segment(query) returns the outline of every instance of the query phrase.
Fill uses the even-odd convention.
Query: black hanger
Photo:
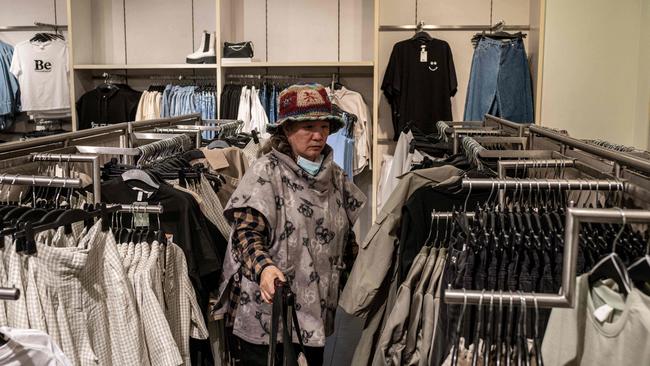
[[[646,253],[640,258],[635,262],[628,267],[628,271],[630,278],[634,283],[639,285],[635,286],[645,293],[650,295],[650,287],[648,287],[647,283],[650,283],[650,243],[648,243],[646,249]]]
[[[621,259],[615,251],[619,238],[626,226],[625,214],[623,210],[620,210],[623,219],[623,223],[612,245],[612,252],[604,258],[599,261],[590,271],[588,276],[590,288],[598,281],[605,279],[612,279],[617,283],[619,291],[625,295],[632,291],[631,281],[625,265]]]
[[[424,31],[423,26],[424,28],[424,21],[423,23],[422,21],[418,23],[416,27],[416,31],[415,35],[411,38],[412,40],[429,41],[433,39],[428,33]]]

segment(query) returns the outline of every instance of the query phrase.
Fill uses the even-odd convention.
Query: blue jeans
[[[482,38],[479,42],[474,53],[473,57],[464,115],[464,120],[482,120],[486,112],[514,122],[533,122],[533,103],[531,77],[523,42],[520,38],[505,41]]]

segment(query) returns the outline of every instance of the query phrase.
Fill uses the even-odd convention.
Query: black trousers
[[[269,345],[260,345],[249,343],[237,337],[237,341],[239,345],[239,358],[242,366],[267,366],[267,361],[269,349]],[[322,366],[323,362],[323,347],[305,347],[307,361],[309,366]],[[281,365],[283,357],[283,348],[281,343],[278,344],[276,353],[277,359],[276,364]],[[297,350],[299,349],[299,345],[295,345]]]

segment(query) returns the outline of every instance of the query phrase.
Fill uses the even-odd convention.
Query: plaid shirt
[[[234,212],[234,220],[232,241],[233,254],[236,259],[241,265],[239,272],[235,275],[230,294],[229,308],[226,323],[230,326],[232,325],[235,317],[241,291],[241,275],[258,284],[263,269],[270,265],[275,265],[268,252],[268,228],[264,216],[254,209],[248,208],[244,210],[238,210]]]

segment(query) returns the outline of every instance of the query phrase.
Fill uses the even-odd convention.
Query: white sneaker
[[[209,33],[205,31],[203,33],[201,42],[198,49],[193,53],[186,57],[186,63],[195,64],[212,63],[216,63],[215,42],[215,33]]]

